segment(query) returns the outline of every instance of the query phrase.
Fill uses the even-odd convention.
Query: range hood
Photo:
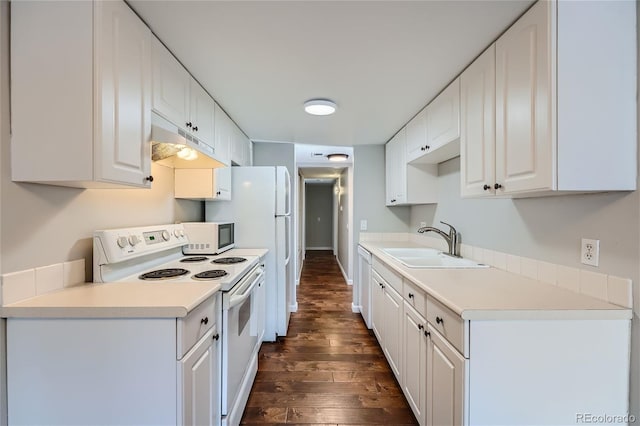
[[[152,145],[152,161],[163,166],[174,168],[196,168],[200,169],[225,167],[226,165],[214,158],[215,149],[207,144],[187,133],[182,129],[152,111],[151,141]],[[192,159],[188,158],[196,157]]]

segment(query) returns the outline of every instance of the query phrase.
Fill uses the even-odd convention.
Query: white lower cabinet
[[[217,332],[214,328],[179,362],[182,387],[182,425],[218,425],[217,419],[220,419],[220,404],[215,402],[220,398],[216,387],[219,383],[220,376],[218,367],[219,363],[219,338],[215,339]]]
[[[402,296],[385,280],[378,273],[374,271],[372,275],[372,328],[377,338],[391,368],[397,379],[401,381],[402,325],[402,317],[403,307]]]
[[[463,404],[465,392],[465,358],[438,333],[431,325],[427,325],[428,340],[426,354],[426,423],[420,423],[430,426],[442,426],[446,425],[455,426],[467,424],[464,420],[464,411]]]
[[[425,391],[426,391],[427,347],[426,320],[414,309],[405,300],[404,304],[403,327],[403,368],[402,389],[413,412],[420,424],[425,425],[426,398]]]
[[[631,320],[625,319],[599,319],[597,313],[582,319],[569,319],[574,315],[583,315],[578,311],[570,311],[560,319],[552,314],[509,313],[500,312],[492,316],[491,310],[475,312],[482,318],[463,319],[460,315],[373,255],[372,289],[372,328],[419,424],[425,426],[500,425],[543,425],[576,424],[579,413],[612,413],[623,416],[629,412],[629,361]],[[595,348],[593,336],[598,336]]]
[[[6,335],[7,359],[7,384],[8,424],[68,425],[73,424],[168,425],[220,425],[220,337],[217,330],[220,312],[220,299],[216,294],[200,304],[184,318],[8,318]]]

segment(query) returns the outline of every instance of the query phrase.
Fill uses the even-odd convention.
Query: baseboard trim
[[[289,312],[293,313],[298,311],[298,303],[296,302],[295,304],[291,305],[289,305]]]
[[[361,307],[360,305],[356,305],[352,303],[351,308],[353,313],[360,313],[361,311]]]
[[[304,250],[332,250],[333,252],[333,247],[308,247]]]
[[[353,280],[348,277],[343,267],[340,262],[339,258],[336,257],[337,262],[340,269],[347,285],[353,285]]]

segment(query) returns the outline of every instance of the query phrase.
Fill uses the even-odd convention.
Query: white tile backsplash
[[[507,271],[512,273],[519,274],[521,273],[521,258],[518,256],[507,254]]]
[[[557,286],[579,293],[580,274],[578,269],[561,265],[558,265],[557,270]]]
[[[35,273],[36,295],[44,294],[53,291],[63,289],[63,266],[62,262],[57,264],[35,268]]]
[[[76,286],[82,284],[86,281],[85,274],[85,259],[79,259],[77,260],[68,262],[64,262],[63,267],[63,287],[71,287]]]
[[[594,297],[603,300],[608,300],[607,291],[607,275],[603,274],[584,270],[580,270],[580,293]]]
[[[12,304],[20,301],[26,299],[68,287],[83,284],[85,281],[85,263],[84,259],[70,261],[32,269],[4,274],[1,283],[2,305]]]
[[[608,276],[607,291],[608,301],[612,303],[630,308],[633,308],[632,287],[632,280],[613,276]]]
[[[632,280],[580,269],[513,255],[466,244],[460,244],[460,256],[503,270],[564,288],[568,290],[594,297],[611,303],[629,308],[633,307],[632,290]],[[360,233],[360,241],[409,241],[444,251],[448,249],[446,242],[441,238],[423,234],[411,233],[404,234],[394,233],[386,234]]]
[[[557,285],[557,265],[547,262],[542,261],[538,261],[538,280],[545,282],[550,284]]]
[[[520,259],[520,274],[529,278],[538,279],[538,262],[533,259],[522,257]]]
[[[30,269],[28,270],[4,274],[2,281],[2,297],[3,305],[14,303],[29,298],[34,297],[36,293],[35,269]]]

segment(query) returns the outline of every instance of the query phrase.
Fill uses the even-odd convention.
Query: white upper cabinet
[[[174,197],[180,199],[211,200],[231,200],[231,188],[232,176],[230,167],[220,167],[218,168],[205,168],[201,169],[197,168],[175,169],[174,173],[175,177],[174,188]]]
[[[231,145],[231,161],[235,164],[239,166],[250,166],[252,162],[251,159],[251,143],[252,143],[249,139],[238,127],[234,125],[233,127],[234,131],[232,140]]]
[[[426,154],[427,148],[427,112],[425,108],[406,125],[406,161],[410,162]]]
[[[460,82],[458,77],[446,88],[426,107],[427,119],[427,131],[426,152],[428,155],[424,157],[425,162],[438,163],[449,159],[459,155],[460,119]]]
[[[151,32],[124,2],[14,2],[11,6],[11,95],[12,128],[11,167],[13,180],[89,188],[132,186],[149,188],[151,180],[150,123],[151,91]]]
[[[461,125],[460,150],[461,196],[474,196],[493,195],[495,191],[494,187],[495,181],[495,45],[492,45],[465,70],[460,78],[461,96]]]
[[[496,41],[496,175],[493,184],[497,195],[523,196],[544,195],[558,191],[576,191],[636,190],[637,143],[636,58],[635,2],[559,2],[539,1]]]
[[[386,206],[437,203],[437,164],[408,164],[406,160],[407,156],[406,146],[407,128],[405,127],[398,132],[385,146],[385,166]]]
[[[199,84],[178,61],[162,44],[158,39],[154,37],[153,46],[153,110],[201,142],[215,149],[215,101]],[[214,157],[224,163],[228,163],[219,158],[219,154],[215,152]]]
[[[460,134],[460,81],[458,77],[448,86],[406,125],[407,137],[407,162],[416,163],[436,164],[458,156],[460,152],[459,142]]]
[[[505,33],[496,43],[496,181],[498,193],[513,193],[532,190],[554,190],[553,161],[555,157],[551,123],[553,110],[551,86],[550,15],[551,2],[542,1],[536,4]]]
[[[185,129],[189,119],[191,78],[188,72],[164,46],[158,39],[154,37],[152,46],[153,70],[153,100],[152,107],[159,114],[174,124],[181,128]]]
[[[233,142],[235,125],[225,111],[216,103],[215,106],[215,145],[217,158],[222,162],[228,165],[231,165],[231,150]]]

